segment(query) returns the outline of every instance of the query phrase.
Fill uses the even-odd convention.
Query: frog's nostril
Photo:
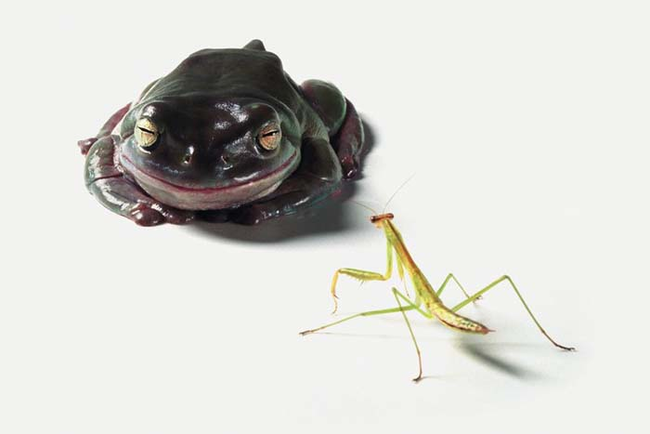
[[[223,168],[226,169],[228,169],[233,166],[232,165],[229,158],[226,156],[221,154],[220,159],[223,164]]]
[[[194,148],[193,146],[189,146],[182,160],[182,163],[186,165],[190,164],[192,160],[194,152]]]

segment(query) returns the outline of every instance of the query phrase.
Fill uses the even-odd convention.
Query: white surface
[[[453,2],[453,6],[399,1],[400,10],[348,2],[232,4],[183,2],[172,7],[160,3],[35,5],[3,16],[3,74],[2,265],[0,297],[0,433],[103,433],[416,432],[640,432],[647,384],[648,220],[650,81],[648,9],[640,2],[541,2],[535,7],[516,2]],[[497,330],[496,334],[467,340],[438,325],[411,316],[423,353],[426,380],[415,386],[416,357],[400,317],[361,319],[324,334],[301,338],[297,332],[330,321],[329,279],[335,268],[345,266],[384,270],[384,243],[380,232],[367,223],[367,211],[348,202],[310,221],[269,224],[255,229],[178,227],[141,228],[106,211],[85,191],[76,140],[93,135],[104,120],[151,80],[169,71],[190,52],[205,47],[240,47],[254,37],[263,39],[267,48],[279,54],[293,79],[322,78],[336,83],[357,106],[374,131],[376,143],[365,164],[354,198],[379,207],[407,177],[417,174],[389,206],[416,260],[435,286],[452,270],[469,288],[477,289],[505,272],[511,275],[552,337],[579,350],[573,355],[556,350],[538,333],[509,289],[496,289],[465,313]],[[341,278],[341,313],[395,305],[386,283],[358,284]],[[450,289],[444,299],[459,300],[458,290]]]

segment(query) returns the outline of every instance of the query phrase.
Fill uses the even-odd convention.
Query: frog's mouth
[[[146,172],[137,167],[133,163],[126,155],[122,154],[119,157],[120,162],[125,171],[133,177],[139,186],[155,199],[166,205],[188,210],[206,210],[230,208],[245,204],[266,196],[276,190],[289,174],[295,170],[299,162],[299,152],[295,149],[293,154],[284,162],[280,166],[253,179],[217,187],[192,187],[177,185]]]

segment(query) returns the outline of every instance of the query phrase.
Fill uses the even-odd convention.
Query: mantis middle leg
[[[374,316],[401,312],[406,323],[417,353],[419,369],[419,375],[412,380],[418,383],[422,378],[422,366],[420,349],[407,316],[405,312],[414,310],[428,319],[432,319],[432,315],[428,312],[423,310],[410,299],[393,287],[392,290],[399,307],[361,312],[324,325],[316,328],[300,332],[300,336],[314,333],[359,317]],[[402,306],[400,299],[405,302],[408,306]]]
[[[306,335],[346,322],[355,318],[388,314],[406,311],[415,310],[428,319],[432,319],[432,315],[428,312],[424,310],[403,294],[394,288],[393,290],[397,297],[401,298],[407,305],[406,307],[389,308],[385,309],[366,311],[351,315],[341,319],[316,328],[300,332],[301,335]]]

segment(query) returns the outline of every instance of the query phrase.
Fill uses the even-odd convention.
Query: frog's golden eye
[[[159,135],[159,129],[156,125],[151,119],[145,117],[138,120],[136,126],[134,132],[135,139],[139,146],[145,149],[150,147],[154,145]]]
[[[278,124],[273,123],[264,127],[259,133],[257,139],[258,144],[265,150],[273,150],[277,148],[281,142],[282,134],[281,130]]]

